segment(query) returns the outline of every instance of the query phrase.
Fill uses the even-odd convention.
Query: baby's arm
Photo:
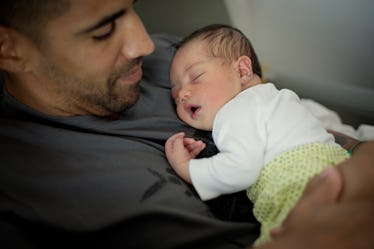
[[[165,147],[166,152],[166,156],[171,166],[182,179],[191,184],[191,180],[189,170],[189,161],[197,156],[205,147],[205,143],[199,140],[196,140],[192,138],[185,138],[185,133],[177,133],[169,138],[166,142]]]

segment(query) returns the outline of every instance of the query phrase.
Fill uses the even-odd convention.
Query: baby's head
[[[201,28],[196,30],[184,38],[179,43],[175,44],[176,52],[187,44],[193,41],[200,41],[205,43],[207,51],[211,56],[220,58],[225,59],[228,63],[238,59],[241,56],[247,56],[251,59],[253,73],[257,75],[262,79],[262,72],[260,64],[255,51],[249,39],[238,29],[228,25],[222,24],[213,24]]]
[[[177,106],[177,112],[180,118],[188,124],[196,128],[204,130],[211,130],[213,125],[215,115],[222,106],[243,90],[249,87],[261,83],[262,72],[257,56],[248,38],[239,30],[228,25],[214,24],[199,29],[189,35],[176,45],[176,51],[171,66],[170,73],[170,77],[172,88],[172,95]]]

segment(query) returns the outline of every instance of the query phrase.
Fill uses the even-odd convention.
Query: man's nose
[[[122,50],[123,55],[128,59],[134,59],[142,57],[150,54],[154,51],[155,47],[146,30],[142,22],[134,10],[131,17],[131,20],[127,20],[128,23],[124,24],[125,25],[124,29],[126,29],[123,35],[124,38]]]

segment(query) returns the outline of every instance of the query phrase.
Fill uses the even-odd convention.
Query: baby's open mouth
[[[190,109],[192,113],[195,113],[198,109],[198,107],[191,107]]]
[[[193,105],[189,105],[186,109],[187,111],[193,119],[196,118],[197,115],[201,108],[201,106]]]

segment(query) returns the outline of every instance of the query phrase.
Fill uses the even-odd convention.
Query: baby
[[[213,139],[220,153],[208,158],[194,159],[205,147],[204,142],[185,137],[184,133],[175,134],[168,139],[165,146],[167,159],[173,168],[180,177],[193,185],[202,200],[208,200],[219,196],[247,189],[248,196],[254,204],[253,214],[261,224],[261,234],[256,244],[262,243],[270,239],[269,233],[272,228],[279,226],[296,203],[309,179],[327,167],[333,166],[349,157],[349,153],[334,142],[333,136],[326,131],[315,117],[301,104],[297,95],[288,89],[279,90],[271,83],[263,83],[261,68],[255,52],[250,42],[240,30],[229,26],[216,24],[201,28],[188,36],[177,45],[170,71],[170,78],[172,89],[172,96],[175,102],[178,116],[186,123],[198,129],[212,131]]]

